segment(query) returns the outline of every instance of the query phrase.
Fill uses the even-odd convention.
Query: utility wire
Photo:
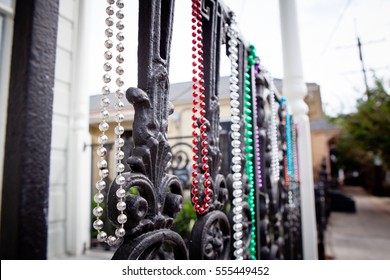
[[[318,56],[314,63],[310,66],[311,69],[315,69],[316,68],[320,65],[319,61],[324,55],[327,52],[331,42],[339,27],[346,12],[352,1],[353,0],[348,0],[341,13],[338,18],[336,23],[325,45],[325,46]]]
[[[348,0],[348,1],[344,7],[341,14],[340,15],[335,26],[332,31],[329,37],[329,38],[326,43],[324,48],[320,54],[320,56],[323,56],[327,51],[332,40],[338,29],[345,14],[345,13],[350,5],[350,4],[352,1],[353,0]]]

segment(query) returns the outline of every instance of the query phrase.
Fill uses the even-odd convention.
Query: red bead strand
[[[205,117],[206,112],[204,108],[206,107],[204,91],[205,92],[203,76],[204,78],[203,68],[203,43],[202,45],[203,32],[201,18],[202,20],[201,9],[201,0],[192,0],[192,27],[192,61],[193,70],[192,87],[193,91],[192,96],[193,97],[192,104],[193,104],[192,111],[193,112],[192,119],[193,137],[192,144],[194,145],[192,149],[194,154],[193,159],[192,186],[191,192],[192,196],[192,201],[195,211],[199,214],[204,214],[209,208],[209,204],[211,200],[211,185],[208,161],[208,142],[206,141],[207,135],[207,125],[205,124],[207,121]],[[203,193],[204,193],[203,202],[199,198],[199,188],[204,187]],[[202,124],[198,125],[198,120]],[[201,147],[198,147],[200,141]]]

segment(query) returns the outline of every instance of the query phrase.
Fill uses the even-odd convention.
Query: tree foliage
[[[340,138],[336,144],[336,148],[340,164],[347,170],[358,170],[361,165],[373,164],[375,158],[380,158],[384,166],[390,168],[390,98],[389,94],[385,89],[382,81],[377,79],[374,88],[371,89],[365,97],[358,100],[356,112],[348,115],[342,115],[337,117],[333,121],[342,131]]]

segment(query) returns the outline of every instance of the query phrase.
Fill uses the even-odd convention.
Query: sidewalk
[[[96,249],[92,249],[94,250],[87,250],[84,254],[77,256],[70,256],[68,255],[57,258],[52,258],[51,260],[98,260],[110,260],[112,257],[114,253],[114,251],[107,251]]]
[[[330,259],[345,260],[390,260],[390,197],[376,197],[366,193],[362,187],[347,187],[342,187],[342,191],[353,198],[356,203],[356,213],[350,213],[332,212],[328,224],[325,236],[326,254]]]

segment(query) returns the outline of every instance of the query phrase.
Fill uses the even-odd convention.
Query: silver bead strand
[[[233,189],[234,187],[233,196],[233,220],[234,224],[233,228],[234,232],[233,236],[234,240],[233,246],[234,248],[234,255],[237,260],[242,260],[244,251],[242,250],[243,244],[242,238],[243,236],[242,226],[243,214],[242,208],[243,194],[243,190],[241,178],[242,177],[241,170],[242,170],[241,163],[240,121],[241,121],[240,115],[239,88],[238,81],[239,83],[238,60],[238,33],[235,21],[234,16],[228,30],[229,40],[228,42],[229,46],[229,58],[231,62],[230,89],[230,95],[231,119],[232,155]]]
[[[112,27],[114,23],[112,16],[114,13],[114,9],[113,5],[116,1],[112,0],[107,0],[108,5],[106,8],[107,17],[105,21],[106,27],[105,31],[106,39],[104,43],[106,49],[104,53],[105,62],[103,66],[104,73],[103,78],[104,85],[102,88],[102,98],[100,103],[101,107],[101,121],[99,125],[100,134],[98,137],[99,146],[97,150],[97,154],[99,158],[97,162],[97,166],[99,169],[99,179],[96,185],[97,192],[94,197],[94,200],[97,204],[93,211],[93,215],[97,218],[93,223],[94,229],[98,231],[97,240],[101,242],[106,242],[108,238],[106,232],[102,230],[104,225],[103,220],[100,219],[103,213],[103,209],[101,206],[104,200],[104,196],[102,192],[106,187],[106,183],[104,180],[109,174],[108,165],[106,159],[107,151],[104,145],[109,140],[105,132],[110,128],[106,121],[109,117],[109,113],[107,109],[110,103],[110,99],[108,97],[111,91],[109,85],[111,78],[110,72],[112,68],[110,61],[112,58],[112,52],[110,51],[113,45],[111,38],[113,35]]]
[[[118,20],[116,26],[117,31],[116,36],[117,41],[116,50],[118,52],[116,72],[117,76],[116,83],[117,88],[116,93],[116,108],[117,112],[115,116],[115,120],[117,124],[114,130],[116,137],[115,146],[116,154],[115,152],[116,168],[116,182],[119,187],[116,194],[118,200],[117,204],[117,208],[120,212],[117,218],[117,221],[121,226],[115,230],[115,235],[117,239],[121,239],[125,234],[124,224],[127,222],[127,217],[124,212],[125,208],[125,198],[126,192],[124,187],[125,185],[125,178],[122,174],[125,168],[124,164],[122,162],[124,155],[122,148],[124,141],[121,137],[124,132],[124,128],[121,124],[124,120],[124,116],[122,112],[123,104],[122,99],[124,96],[124,91],[122,88],[124,84],[122,76],[124,72],[122,65],[124,61],[123,56],[124,47],[123,43],[124,37],[123,33],[124,25],[122,19],[124,18],[122,9],[124,8],[124,4],[123,0],[117,0],[116,5],[118,9],[116,16]]]
[[[280,169],[279,154],[277,134],[277,113],[278,115],[277,108],[277,104],[275,101],[275,87],[273,82],[273,78],[270,76],[270,88],[271,92],[270,95],[271,117],[270,133],[271,139],[271,169],[273,176],[273,181],[278,182],[280,178]]]

